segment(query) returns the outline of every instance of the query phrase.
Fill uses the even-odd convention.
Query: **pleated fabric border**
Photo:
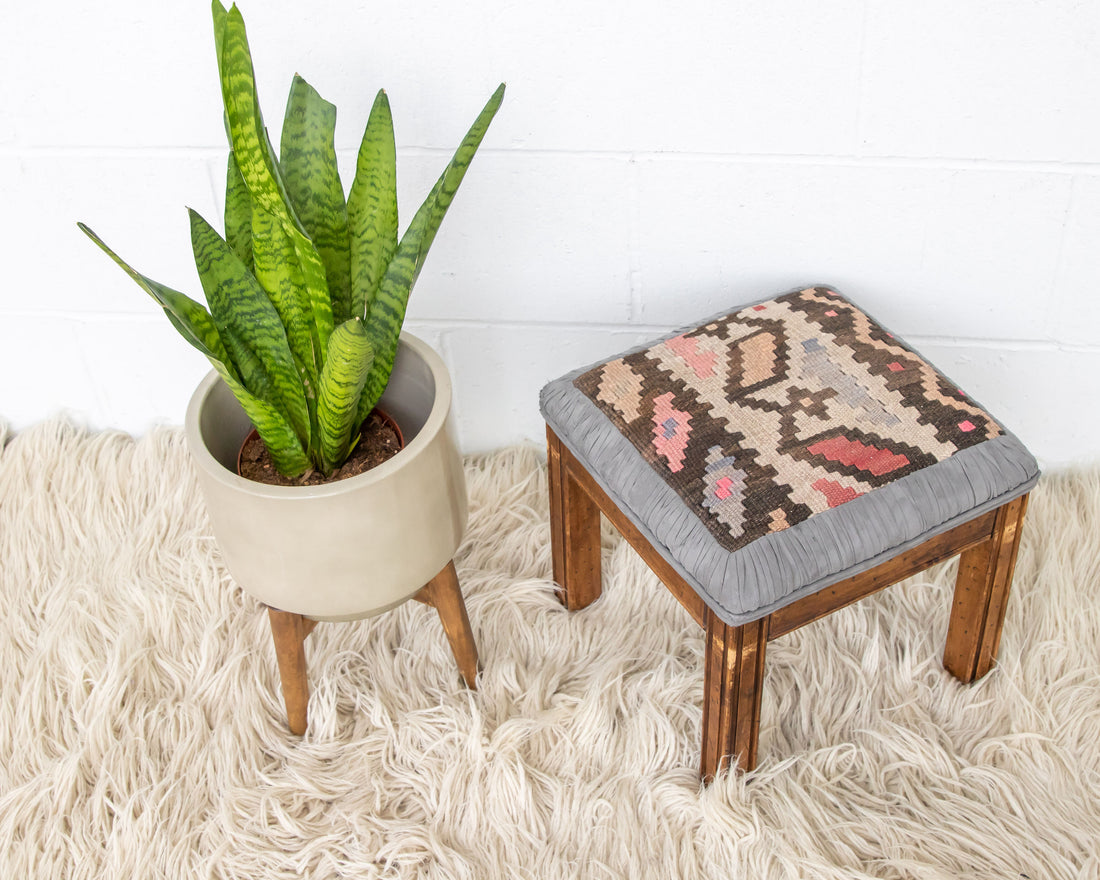
[[[548,425],[657,550],[728,624],[738,625],[755,620],[806,595],[868,569],[905,550],[1031,490],[1040,475],[1036,461],[1016,437],[1007,432],[786,529],[731,552],[720,546],[707,528],[634,446],[574,384],[573,380],[599,364],[649,347],[662,340],[658,339],[570,372],[542,388],[539,406]],[[743,307],[742,305],[668,334],[667,339]]]

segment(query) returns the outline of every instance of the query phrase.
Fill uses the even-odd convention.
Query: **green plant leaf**
[[[231,370],[234,363],[228,353],[215,323],[208,312],[202,305],[183,294],[151,279],[135,270],[102,241],[98,235],[83,223],[77,223],[78,227],[160,305],[172,324],[186,341],[205,355],[221,362]]]
[[[501,82],[466,135],[448,166],[437,182],[435,192],[428,197],[433,202],[432,214],[420,244],[414,279],[418,276],[443,219],[453,200],[471,162],[503,100],[506,86]]]
[[[405,233],[389,266],[370,309],[368,323],[371,340],[375,348],[375,360],[361,396],[359,411],[364,419],[384,392],[391,373],[410,292],[421,271],[429,249],[470,163],[503,99],[505,88],[503,82],[490,98],[465,137],[450,162],[417,212]]]
[[[356,420],[359,398],[375,355],[367,333],[360,318],[352,318],[336,328],[330,340],[329,354],[321,376],[317,407],[320,451],[323,471],[329,475],[344,460],[350,449],[353,429],[361,423]]]
[[[252,202],[280,221],[294,248],[308,296],[315,337],[321,362],[334,325],[332,309],[323,262],[294,210],[264,126],[256,91],[254,74],[243,18],[235,5],[226,15],[220,27],[220,65],[223,98],[234,155]],[[216,44],[220,17],[215,9]]]
[[[347,209],[338,170],[334,146],[336,107],[323,99],[301,76],[295,75],[289,97],[280,142],[280,169],[294,210],[323,263],[335,324],[351,318],[351,289],[350,248]]]
[[[228,13],[219,0],[210,0],[210,13],[213,20],[213,50],[218,57],[218,77],[222,78],[221,59],[222,48],[226,43],[226,20]]]
[[[227,11],[219,0],[212,0],[212,5],[211,9],[213,21],[215,41],[215,48],[220,76],[222,69],[222,56],[227,15]]]
[[[255,355],[268,379],[273,396],[267,401],[284,413],[306,448],[309,444],[310,422],[303,386],[278,314],[263,288],[218,233],[195,211],[189,209],[192,243],[196,265],[214,322],[220,330],[227,328],[241,344]],[[258,389],[264,383],[257,383],[252,387]]]
[[[309,460],[292,426],[273,406],[252,394],[243,384],[214,321],[203,306],[180,293],[137,272],[116,254],[86,225],[79,223],[79,228],[90,238],[136,282],[160,304],[173,325],[188,342],[205,355],[228,386],[264,440],[278,469],[287,477],[297,477],[309,469]]]
[[[224,213],[225,238],[242,262],[251,269],[253,265],[252,242],[252,209],[250,196],[235,160],[234,154],[230,151],[227,164],[225,208]]]
[[[243,18],[235,6],[222,18],[217,11],[219,4],[214,0],[215,36],[223,100],[233,152],[252,199],[273,215],[299,226],[298,218],[294,215],[268,139],[260,110],[250,52]]]
[[[243,386],[256,397],[269,401],[278,399],[277,391],[258,357],[230,327],[226,326],[219,331],[237,369],[237,373]]]
[[[228,386],[263,440],[277,469],[287,478],[297,478],[310,468],[310,461],[295,430],[276,407],[254,395],[231,375],[216,361],[212,359],[215,368]]]
[[[316,328],[312,321],[309,297],[294,247],[282,224],[258,205],[253,205],[251,223],[253,269],[256,279],[267,293],[284,326],[290,348],[305,369],[311,383],[315,386],[321,367],[320,342],[315,332]]]
[[[351,234],[351,267],[352,281],[351,308],[354,315],[366,317],[397,246],[398,214],[396,191],[396,153],[392,119],[388,99],[384,91],[379,90],[371,111],[358,154],[356,172],[348,200],[348,217]]]

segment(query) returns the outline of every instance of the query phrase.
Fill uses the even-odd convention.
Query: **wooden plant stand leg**
[[[463,679],[470,689],[477,690],[476,681],[478,669],[478,654],[453,560],[446,565],[414,598],[436,608]]]
[[[307,727],[307,712],[309,692],[304,645],[304,641],[317,623],[296,613],[288,612],[268,607],[269,617],[280,675],[289,728],[294,735],[303,735]]]
[[[769,619],[765,618],[738,626],[727,625],[708,608],[706,612],[706,632],[702,748],[700,773],[705,785],[728,766],[732,757],[738,770],[751,771],[756,764],[761,699]]]
[[[579,484],[572,469],[573,457],[551,429],[547,428],[550,508],[553,567],[553,579],[560,587],[559,598],[570,611],[582,609],[596,600],[601,595],[600,509],[592,498]]]
[[[276,653],[289,728],[293,734],[303,735],[307,729],[309,689],[304,644],[305,639],[317,625],[316,621],[297,614],[268,607],[269,617]],[[475,690],[478,667],[477,651],[454,564],[450,563],[413,597],[437,609],[462,676],[469,687]]]
[[[943,661],[945,668],[962,682],[969,683],[985,675],[996,658],[1019,545],[1027,499],[1025,495],[1004,505],[997,510],[991,538],[961,553]]]

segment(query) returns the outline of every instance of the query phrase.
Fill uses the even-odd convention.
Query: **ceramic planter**
[[[235,473],[236,456],[252,425],[229,390],[213,371],[203,380],[192,397],[185,421],[186,436],[209,511],[213,531],[231,573],[242,588],[270,607],[318,620],[349,620],[378,614],[410,598],[451,562],[467,524],[467,499],[463,470],[450,425],[452,385],[443,360],[423,341],[403,332],[390,382],[380,403],[400,425],[406,447],[393,458],[363,474],[333,483],[310,487],[271,486],[244,479]]]

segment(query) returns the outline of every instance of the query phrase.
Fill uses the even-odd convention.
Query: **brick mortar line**
[[[491,320],[472,318],[429,318],[407,317],[406,324],[412,326],[417,325],[436,331],[445,331],[451,329],[490,329],[515,330],[533,329],[601,331],[611,333],[623,332],[655,335],[670,332],[683,323],[636,323],[547,320],[543,321]],[[1081,352],[1100,351],[1100,344],[1062,342],[1058,340],[985,337],[967,337],[913,334],[904,334],[904,339],[917,345],[946,345],[960,347],[1009,348],[1020,350],[1055,350]],[[121,323],[161,323],[164,319],[159,313],[149,314],[133,311],[109,311],[6,309],[0,305],[0,314],[9,319],[27,318],[38,319],[64,319],[97,323],[113,321]]]
[[[836,167],[919,168],[934,170],[1017,171],[1042,173],[1100,175],[1100,161],[1095,162],[1054,159],[1011,159],[940,156],[894,156],[847,154],[734,153],[644,150],[595,150],[500,148],[485,147],[479,151],[479,156],[543,158],[567,158],[642,163],[767,164]],[[158,146],[136,147],[85,145],[0,145],[0,158],[38,157],[119,159],[141,157],[209,160],[224,159],[226,148],[210,146]],[[398,153],[406,157],[427,156],[450,156],[453,149],[445,147],[410,146],[398,147]],[[337,147],[336,154],[355,155],[357,147]]]

